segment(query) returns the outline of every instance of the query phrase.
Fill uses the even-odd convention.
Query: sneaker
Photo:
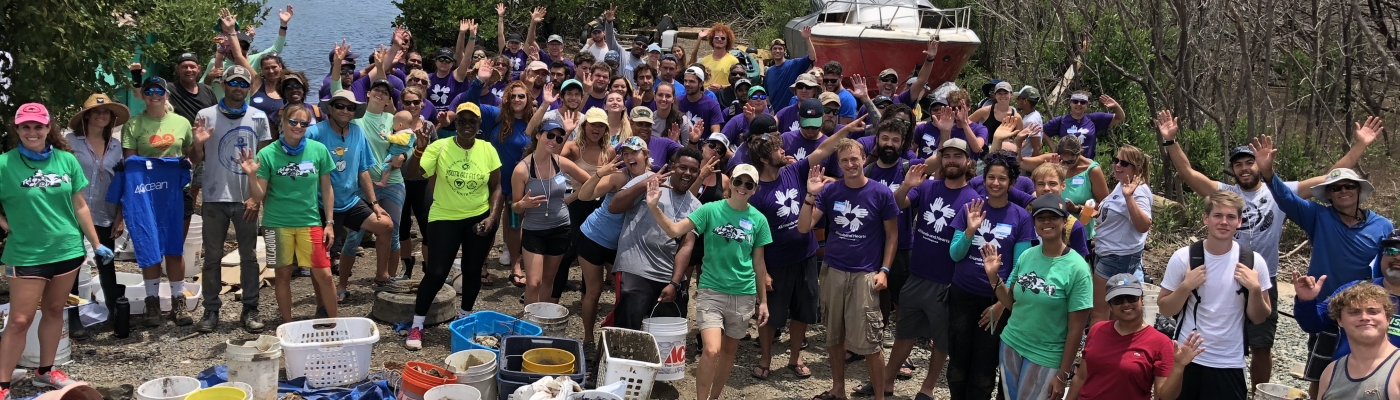
[[[11,394],[11,390],[9,389],[0,389],[0,400],[12,400]]]
[[[214,331],[218,324],[219,320],[219,311],[217,310],[206,308],[202,317],[195,327],[196,331],[202,333],[210,333]]]
[[[162,323],[161,310],[159,300],[156,296],[147,296],[144,301],[144,314],[142,319],[146,327],[159,327]]]
[[[60,389],[77,383],[77,381],[71,379],[63,372],[57,368],[53,368],[48,373],[40,375],[36,375],[31,381],[34,386],[39,387],[46,387],[56,389]]]
[[[372,289],[377,292],[404,293],[409,293],[408,288],[399,283],[397,279],[392,277],[385,281],[374,280],[372,285]]]
[[[186,326],[191,325],[193,321],[187,308],[187,297],[182,294],[178,296],[173,296],[171,300],[172,304],[172,310],[171,315],[172,319],[177,326]]]
[[[244,309],[240,318],[245,330],[250,333],[258,333],[262,331],[264,327],[264,325],[260,317],[260,312],[255,308],[248,307]]]
[[[502,251],[500,255],[498,260],[501,265],[506,266],[510,265],[511,261],[510,256],[508,251]]]
[[[413,351],[421,350],[422,346],[422,328],[414,327],[409,330],[404,346],[407,349]]]

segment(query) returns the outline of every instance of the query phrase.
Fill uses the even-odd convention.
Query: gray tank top
[[[1350,354],[1337,361],[1333,371],[1329,387],[1321,397],[1324,400],[1358,399],[1367,400],[1383,400],[1388,399],[1388,385],[1391,374],[1398,360],[1396,355],[1400,350],[1392,352],[1382,364],[1365,376],[1359,379],[1352,379],[1346,367]]]
[[[538,176],[535,166],[534,156],[532,154],[527,161],[528,165],[529,177],[525,187],[532,196],[546,195],[546,202],[539,207],[527,209],[522,217],[521,229],[536,231],[550,229],[568,225],[570,221],[569,213],[564,200],[570,187],[567,176],[560,171],[557,156],[551,156],[551,164],[555,172],[553,176],[542,178]]]

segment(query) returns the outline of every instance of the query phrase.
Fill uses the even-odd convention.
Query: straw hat
[[[80,130],[81,124],[85,115],[91,110],[99,108],[107,109],[112,115],[111,126],[117,126],[122,125],[128,121],[130,116],[130,111],[126,106],[112,100],[107,95],[98,93],[90,95],[84,103],[81,111],[72,117],[69,122],[68,127],[78,134],[84,134]]]

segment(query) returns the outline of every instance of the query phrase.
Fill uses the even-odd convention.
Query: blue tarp
[[[279,381],[278,396],[282,397],[294,392],[306,400],[395,400],[394,392],[389,386],[386,380],[380,378],[378,374],[371,374],[367,380],[349,387],[331,388],[313,388],[308,385],[304,377],[290,380]],[[221,364],[209,368],[201,372],[196,378],[201,382],[203,387],[208,387],[227,382],[227,366]]]

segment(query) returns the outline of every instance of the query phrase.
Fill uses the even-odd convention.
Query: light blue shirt
[[[306,137],[324,145],[330,151],[335,167],[330,173],[335,201],[335,212],[346,211],[360,201],[359,174],[370,170],[375,163],[362,130],[357,124],[350,123],[345,136],[336,133],[331,127],[331,121],[323,121],[307,129]],[[281,145],[275,142],[271,145]]]

